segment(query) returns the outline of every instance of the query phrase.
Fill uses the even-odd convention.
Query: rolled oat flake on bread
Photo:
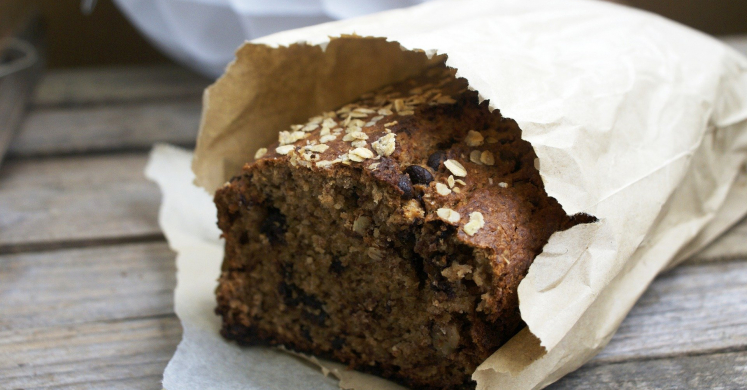
[[[223,317],[222,335],[243,344],[282,345],[290,349],[342,362],[353,369],[372,373],[417,389],[452,389],[475,388],[470,378],[476,367],[523,327],[519,312],[517,286],[552,233],[585,221],[567,216],[557,201],[547,195],[535,164],[536,155],[515,122],[489,110],[452,70],[440,64],[415,77],[368,94],[336,111],[321,114],[294,128],[309,129],[291,143],[268,145],[215,195],[226,250],[217,295],[217,313]]]

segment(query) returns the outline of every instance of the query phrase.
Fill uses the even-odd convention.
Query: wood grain
[[[35,107],[86,105],[95,104],[96,105],[157,100],[166,101],[177,98],[199,98],[211,81],[184,68],[173,65],[152,65],[144,66],[107,67],[95,68],[55,69],[46,72],[35,91],[32,102]]]
[[[676,268],[658,277],[632,309],[607,347],[592,360],[591,364],[598,364],[645,358],[653,358],[736,349],[747,349],[747,259],[731,261],[686,265]]]
[[[56,70],[46,73],[35,90],[32,107],[9,149],[9,156],[41,156],[80,153],[147,150],[156,142],[165,142],[188,147],[194,145],[199,125],[202,92],[210,81],[187,70],[173,65]]]
[[[173,291],[176,282],[175,275],[174,254],[165,242],[143,244],[134,244],[7,255],[0,256],[0,291],[1,303],[0,330],[40,327],[63,326],[94,321],[113,321],[156,316],[173,315]]]
[[[663,390],[686,389],[719,389],[726,390],[747,388],[747,352],[741,351],[729,353],[689,356],[681,356],[670,358],[626,362],[601,366],[584,367],[568,375],[553,385],[549,386],[547,390],[589,390],[612,389],[618,390],[651,389]]]
[[[128,236],[161,236],[157,221],[158,207],[160,200],[160,194],[156,185],[148,181],[143,174],[147,155],[126,155],[55,158],[39,160],[10,160],[0,170],[0,254],[5,250],[1,248],[16,244],[36,244],[63,241],[101,239]]]
[[[174,316],[159,318],[150,318],[125,321],[94,322],[65,327],[36,327],[0,331],[0,389],[55,388],[114,388],[109,382],[116,381],[122,389],[138,383],[138,388],[160,389],[160,378],[181,337],[181,329],[178,319]]]
[[[0,388],[123,388],[159,388],[161,375],[181,336],[181,327],[173,312],[173,289],[175,285],[174,255],[164,242],[156,243],[113,246],[0,256],[0,344]]]
[[[191,147],[195,142],[199,126],[201,103],[198,98],[165,102],[126,104],[107,106],[78,107],[66,109],[58,108],[32,109],[9,148],[9,156],[31,156],[99,152],[126,151],[146,151],[156,142],[167,142],[177,145]]]

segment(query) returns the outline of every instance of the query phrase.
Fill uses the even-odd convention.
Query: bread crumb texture
[[[531,146],[521,139],[517,123],[489,110],[454,72],[442,65],[429,69],[420,76],[364,94],[354,102],[278,131],[278,142],[256,151],[255,160],[215,193],[219,224],[225,239],[225,256],[217,291],[217,312],[222,318],[222,335],[245,345],[276,345],[342,362],[348,367],[382,376],[417,389],[474,389],[470,376],[478,365],[523,326],[518,309],[517,286],[552,233],[588,219],[566,216],[559,204],[545,193]]]

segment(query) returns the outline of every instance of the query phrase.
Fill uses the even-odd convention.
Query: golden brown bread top
[[[567,221],[567,217],[555,200],[546,195],[538,172],[535,166],[536,157],[529,143],[522,140],[520,130],[514,121],[502,117],[498,111],[489,112],[486,102],[478,103],[477,93],[468,89],[466,80],[454,78],[454,70],[439,65],[420,76],[364,95],[358,100],[335,111],[328,112],[280,132],[278,143],[257,151],[256,159],[287,159],[291,164],[319,170],[356,169],[388,185],[405,199],[417,198],[425,211],[425,222],[438,219],[458,227],[458,238],[469,245],[493,250],[498,261],[511,262],[503,253],[538,248],[530,243],[536,237],[547,237]],[[253,164],[248,164],[244,170],[250,170]]]

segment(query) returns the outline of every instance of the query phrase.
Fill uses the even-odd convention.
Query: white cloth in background
[[[244,41],[281,31],[398,8],[412,6],[429,0],[216,0],[115,0],[116,4],[135,26],[149,38],[151,42],[172,58],[210,77],[217,77],[222,74],[226,66],[234,57],[234,51]]]

